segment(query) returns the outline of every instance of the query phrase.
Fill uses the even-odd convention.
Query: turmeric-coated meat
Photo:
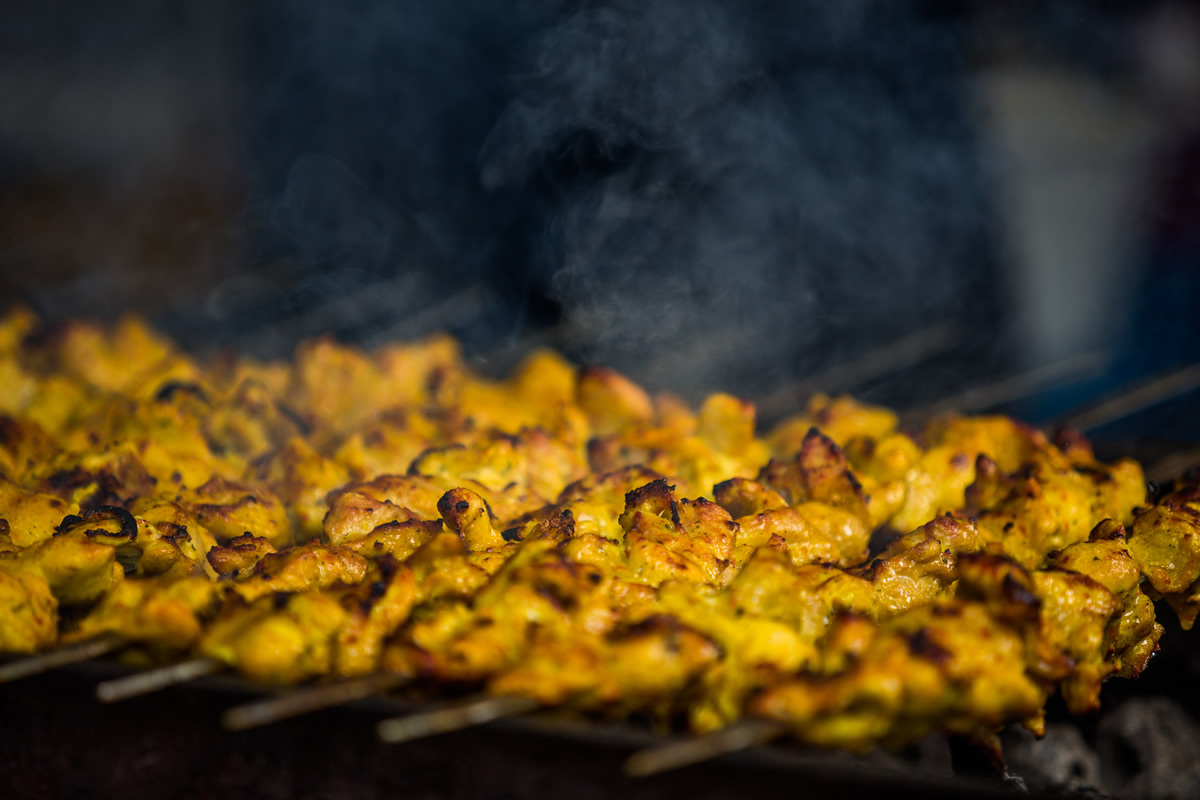
[[[1075,713],[1096,709],[1104,680],[1145,670],[1162,634],[1154,603],[1162,599],[1190,628],[1200,610],[1200,485],[1183,479],[1152,502],[1136,462],[1102,463],[1082,436],[1067,432],[1055,438],[1009,418],[944,415],[918,429],[901,427],[896,413],[849,398],[820,395],[769,431],[762,428],[751,403],[721,392],[694,406],[668,391],[654,394],[606,367],[577,368],[554,352],[534,351],[506,377],[478,375],[448,335],[366,351],[325,337],[300,344],[291,360],[264,362],[227,354],[203,364],[132,316],[109,326],[80,322],[42,328],[34,314],[19,308],[0,318],[0,651],[29,653],[102,635],[124,641],[123,658],[145,664],[199,656],[272,686],[394,672],[437,694],[442,686],[530,698],[578,714],[611,718],[636,713],[665,728],[683,719],[693,731],[713,731],[751,714],[778,720],[802,742],[855,749],[904,744],[937,729],[982,737],[1011,722],[1040,732],[1046,699],[1057,691]]]

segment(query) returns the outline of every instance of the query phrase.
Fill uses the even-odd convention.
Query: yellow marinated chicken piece
[[[378,418],[351,432],[338,445],[332,457],[358,481],[369,480],[377,476],[390,474],[401,475],[407,473],[410,464],[425,451],[437,447],[443,447],[455,442],[467,443],[476,435],[476,431],[470,427],[457,411],[449,410],[444,412],[433,409],[398,408],[385,412]]]
[[[840,446],[845,447],[854,439],[868,438],[874,440],[882,440],[896,429],[898,422],[896,414],[886,408],[865,404],[845,395],[834,397],[818,393],[809,400],[806,412],[784,420],[769,434],[768,441],[775,456],[784,459],[793,458],[799,451],[812,428],[816,427]]]
[[[585,462],[575,448],[555,441],[543,429],[527,428],[514,435],[495,433],[477,438],[467,445],[458,444],[428,450],[412,462],[409,473],[426,477],[447,490],[463,486],[471,488],[484,496],[500,519],[508,520],[546,505],[548,498],[554,498],[570,483],[586,474]]]
[[[56,446],[54,441],[37,422],[27,418],[21,419],[0,415],[0,476],[18,484],[32,482],[55,454]],[[0,494],[0,504],[4,496]]]
[[[724,583],[726,570],[730,567],[737,526],[728,513],[718,505],[702,498],[695,501],[675,500],[673,487],[661,479],[629,493],[620,521],[625,533],[624,542],[631,579],[652,585],[668,580],[682,580],[719,585]]]
[[[1137,677],[1155,651],[1164,628],[1156,622],[1152,600],[1142,591],[1140,572],[1126,545],[1125,529],[1119,524],[1107,519],[1093,530],[1087,542],[1074,544],[1051,557],[1052,566],[1084,575],[1103,586],[1115,595],[1120,604],[1118,621],[1105,630],[1106,660],[1121,677]]]
[[[267,553],[258,559],[249,576],[231,585],[238,594],[251,601],[268,594],[282,592],[316,591],[341,585],[352,586],[361,583],[368,573],[369,563],[367,559],[350,548],[312,544],[289,548],[281,552]]]
[[[116,547],[117,557],[127,573],[145,576],[173,574],[180,577],[203,573],[215,578],[216,574],[209,568],[205,556],[215,545],[215,539],[189,515],[173,502],[153,498],[142,498],[130,504],[131,512],[119,506],[97,506],[77,515],[67,515],[59,524],[58,533],[80,530],[96,542]]]
[[[280,685],[293,684],[312,677],[329,674],[334,666],[338,632],[346,621],[348,614],[334,594],[305,592],[298,594],[279,593],[263,596],[250,603],[232,597],[204,634],[196,649],[197,654],[223,663],[250,679],[263,683]]]
[[[376,567],[362,584],[346,590],[339,598],[348,617],[337,631],[334,648],[333,673],[340,677],[357,677],[375,672],[380,667],[384,643],[408,618],[417,597],[415,576],[411,569],[398,563],[388,555],[376,560]]]
[[[1031,461],[1036,453],[1047,450],[1050,445],[1044,434],[1030,426],[1007,417],[996,416],[963,417],[951,415],[934,422],[925,429],[924,434],[928,441],[930,448],[942,446],[951,448],[966,455],[973,463],[980,454],[987,455],[1003,472],[1014,472]]]
[[[218,575],[209,565],[208,556],[217,546],[215,537],[177,503],[159,498],[146,497],[135,500],[128,507],[139,529],[134,542],[142,552],[137,565],[139,575],[159,575],[174,570],[185,571],[196,564],[211,577]]]
[[[762,470],[758,477],[759,482],[779,493],[785,502],[816,523],[814,527],[833,537],[839,551],[838,563],[845,565],[857,564],[866,558],[872,525],[866,499],[860,483],[848,466],[844,454],[834,442],[813,428],[806,436],[794,460],[786,462],[773,459]]]
[[[448,529],[458,534],[469,552],[476,554],[502,554],[511,549],[509,540],[497,529],[489,506],[479,495],[464,487],[447,491],[439,501],[438,509]]]
[[[1041,688],[1025,674],[1025,643],[1021,632],[997,621],[981,603],[948,600],[907,611],[860,639],[863,628],[856,618],[843,618],[834,624],[853,627],[856,653],[845,668],[827,675],[794,677],[765,690],[752,701],[753,712],[786,723],[795,737],[810,744],[863,751],[881,741],[896,744],[915,740],[936,729],[968,733],[1037,715],[1046,697]],[[828,638],[835,639],[846,635],[835,629]]]
[[[27,337],[35,331],[39,323],[37,315],[27,307],[19,305],[13,305],[0,318],[0,352],[12,352],[19,351]]]
[[[456,680],[478,680],[515,664],[527,650],[530,637],[535,631],[603,630],[611,627],[611,610],[607,604],[594,602],[607,588],[603,581],[593,582],[590,577],[603,578],[593,568],[573,563],[563,558],[552,541],[540,540],[524,545],[472,599],[472,615],[460,620],[458,628],[434,651],[427,651],[423,660],[425,670],[443,679]]]
[[[173,351],[169,342],[159,336],[137,317],[125,316],[108,332],[97,326],[76,322],[66,326],[56,348],[61,366],[67,373],[103,390],[114,392],[127,391],[137,386],[143,377],[171,355]]]
[[[193,489],[183,491],[175,497],[176,501],[221,542],[226,542],[247,532],[265,538],[278,548],[293,544],[293,534],[284,506],[276,495],[265,486],[240,483],[213,476],[209,481]]]
[[[612,628],[612,604],[606,600],[613,583],[591,566],[575,563],[563,555],[553,538],[532,539],[520,545],[487,583],[473,582],[452,593],[443,585],[428,586],[429,580],[451,574],[455,560],[461,570],[472,564],[464,549],[456,549],[442,536],[414,558],[418,587],[424,587],[423,598],[443,601],[431,611],[423,613],[418,626],[392,650],[387,660],[390,669],[432,675],[451,680],[477,680],[513,664],[525,651],[533,630],[571,630],[574,626],[596,631]],[[463,605],[445,603],[447,599],[459,600],[471,597],[470,611]]]
[[[557,499],[560,504],[574,504],[582,501],[595,507],[606,509],[614,515],[618,515],[625,510],[628,494],[638,488],[666,477],[646,467],[639,465],[602,473],[593,473],[565,487]]]
[[[11,558],[0,558],[0,652],[21,653],[31,653],[53,645],[58,637],[58,603],[46,579],[35,571],[23,569]]]
[[[457,341],[447,334],[434,334],[419,342],[384,345],[375,355],[375,363],[381,378],[380,390],[387,406],[394,408],[405,407],[450,406],[455,404],[459,388],[466,376]]]
[[[39,377],[37,392],[21,413],[24,419],[41,426],[45,431],[56,436],[64,434],[86,417],[90,409],[96,402],[96,391],[93,387],[58,373]]]
[[[472,594],[470,614],[463,607],[442,604],[430,616],[426,614],[405,639],[390,651],[389,669],[433,675],[450,680],[475,680],[511,667],[525,655],[531,635],[569,636],[579,629],[595,635],[613,629],[620,618],[652,599],[647,589],[604,574],[594,565],[574,557],[574,521],[567,507],[523,529],[523,536],[497,533],[481,499],[463,488],[447,493],[440,503],[447,528],[457,533],[461,550],[435,540],[409,562],[415,565],[419,587],[452,572],[446,568],[456,560],[461,571],[467,564],[486,569],[494,565],[500,568],[485,585],[463,587]],[[512,554],[506,560],[489,558],[497,549]],[[437,559],[436,570],[425,570],[431,559]],[[442,590],[434,598],[448,597]]]
[[[214,546],[207,551],[206,560],[215,574],[221,577],[230,577],[236,579],[244,579],[249,577],[260,560],[268,554],[277,552],[275,547],[266,539],[247,532],[241,536],[232,538],[224,545]]]
[[[811,565],[795,568],[783,550],[767,547],[758,550],[724,593],[705,592],[689,584],[664,585],[659,606],[714,640],[723,649],[724,657],[703,675],[704,692],[689,709],[689,720],[695,730],[711,730],[737,720],[750,693],[784,675],[820,666],[819,640],[826,632],[829,621],[842,612],[872,613],[872,594],[868,583],[835,568]]]
[[[183,487],[195,487],[205,483],[213,474],[232,479],[239,477],[244,467],[244,460],[231,453],[215,454],[203,428],[204,420],[213,408],[209,397],[215,390],[193,382],[167,380],[157,385],[151,398],[110,405],[103,421],[93,426],[103,440],[126,445],[163,492]]]
[[[134,443],[111,441],[94,449],[77,452],[65,452],[51,462],[51,468],[35,486],[40,491],[55,495],[82,508],[104,505],[123,505],[133,498],[155,493],[157,481],[146,469]]]
[[[408,520],[383,523],[364,536],[343,540],[341,545],[369,559],[376,559],[386,555],[401,561],[406,560],[418,550],[441,532],[443,528],[441,521]]]
[[[462,538],[454,533],[441,533],[435,535],[411,556],[406,563],[413,569],[417,582],[419,603],[449,598],[463,601],[470,597],[487,582],[491,574],[469,553]]]
[[[349,472],[335,461],[321,456],[307,441],[300,437],[292,437],[284,445],[253,463],[246,477],[251,483],[268,485],[284,504],[292,527],[301,542],[322,535],[323,522],[328,509],[327,496],[350,481]]]
[[[287,396],[310,427],[316,443],[320,445],[367,422],[387,404],[384,397],[385,384],[381,373],[369,357],[359,349],[339,344],[327,337],[304,342],[297,348]]]
[[[65,516],[79,513],[79,506],[51,495],[25,489],[0,477],[0,519],[7,521],[7,533],[15,547],[25,548],[52,537]]]
[[[886,524],[899,531],[910,531],[928,522],[946,511],[963,508],[965,490],[975,479],[975,456],[955,446],[941,445],[922,450],[908,434],[896,432],[879,439],[864,437],[851,440],[846,446],[847,457],[863,483],[864,489],[870,496],[871,516],[876,525]]]
[[[445,491],[428,478],[413,475],[407,476],[384,475],[365,483],[351,484],[330,495],[330,508],[323,522],[324,537],[335,544],[366,535],[382,524],[407,521],[411,519],[435,520],[440,517],[438,503]]]
[[[61,605],[86,605],[100,598],[123,578],[124,570],[116,560],[116,548],[100,542],[81,530],[73,530],[40,541],[19,551],[15,556],[5,561],[6,567],[36,575],[45,580],[52,594]]]
[[[1081,574],[1057,570],[1046,570],[1033,572],[1033,593],[1041,603],[1041,626],[1037,640],[1034,674],[1044,680],[1060,682],[1064,699],[1073,714],[1098,709],[1101,682],[1116,670],[1116,665],[1105,660],[1108,628],[1121,609],[1118,598],[1099,583]]]
[[[708,496],[712,487],[728,477],[753,477],[769,459],[768,446],[755,436],[755,411],[753,405],[726,394],[713,394],[706,399],[698,415],[686,425],[667,425],[648,423],[605,436],[593,438],[588,444],[588,460],[593,472],[609,472],[630,466],[644,466],[664,476],[677,485],[683,494],[696,497]]]
[[[958,554],[977,552],[984,549],[985,542],[976,525],[970,521],[950,516],[942,516],[909,534],[894,541],[872,563],[863,576],[874,585],[876,607],[881,618],[886,618],[919,606],[931,604],[950,594],[958,578],[957,561]]]
[[[240,378],[228,399],[215,405],[202,421],[204,435],[214,449],[246,458],[260,455],[282,444],[291,437],[308,433],[308,424],[284,401],[284,393],[272,391],[268,384],[274,380],[270,369],[255,367],[253,374]],[[287,381],[287,370],[281,366],[282,380]]]
[[[1153,506],[1139,512],[1128,529],[1128,551],[1151,587],[1148,591],[1153,599],[1163,598],[1177,614],[1184,629],[1191,630],[1200,611],[1200,487],[1192,480],[1183,480],[1180,487],[1163,497]]]
[[[857,560],[861,553],[854,544],[863,535],[861,519],[848,512],[821,503],[803,502],[789,507],[779,493],[757,482],[744,479],[730,479],[714,486],[716,502],[735,517],[738,527],[732,559],[735,565],[742,565],[759,547],[782,545],[795,565],[814,564],[846,564],[848,560],[842,550],[847,542],[853,548],[850,559]]]
[[[575,408],[577,369],[555,352],[537,349],[522,361],[507,380],[496,382],[475,379],[462,381],[458,389],[456,403],[464,415],[478,426],[513,434],[524,428],[542,427],[567,432],[579,430],[586,422]]]
[[[577,403],[589,422],[593,433],[602,436],[618,432],[627,426],[648,422],[654,417],[654,407],[650,398],[643,389],[615,371],[603,368],[590,368],[579,372],[577,391]]]
[[[699,678],[700,674],[720,657],[720,650],[712,640],[671,616],[659,614],[622,626],[602,637],[583,630],[564,637],[547,634],[540,636],[520,664],[492,679],[488,687],[490,692],[500,695],[530,696],[548,704],[568,703],[576,708],[601,711],[620,717],[634,710],[645,710],[662,719],[683,706],[687,691]]]
[[[980,456],[977,467],[978,478],[967,493],[968,504],[977,510],[980,527],[995,541],[1003,542],[1004,550],[1027,567],[1038,567],[1049,553],[1086,540],[1094,527],[1106,518],[1125,524],[1132,521],[1133,509],[1145,500],[1144,482],[1140,468],[1131,462],[1121,462],[1111,467],[1096,466],[1081,471],[1057,451],[1043,451],[1020,472],[1006,475],[989,457]]]
[[[438,663],[437,655],[457,636],[472,625],[474,619],[472,609],[464,597],[445,595],[431,601],[418,604],[412,611],[409,618],[397,634],[385,643],[381,656],[380,667],[387,672],[411,678],[438,674]]]
[[[92,611],[80,621],[76,629],[64,637],[64,641],[85,640],[104,633],[112,633],[131,643],[144,643],[154,651],[167,655],[177,654],[191,648],[200,639],[204,623],[215,615],[220,607],[223,592],[219,586],[205,576],[180,578],[166,577],[122,580],[106,594]]]
[[[36,378],[25,369],[16,355],[8,352],[0,352],[0,414],[15,414],[23,412],[37,396],[39,383]]]

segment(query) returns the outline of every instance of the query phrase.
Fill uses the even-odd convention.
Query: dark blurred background
[[[720,387],[758,400],[766,417],[786,413],[811,389],[846,390],[905,408],[948,400],[1047,420],[1137,380],[1200,358],[1196,303],[1200,298],[1200,5],[1193,2],[873,2],[658,0],[636,2],[356,0],[341,2],[119,0],[99,8],[9,0],[0,11],[0,294],[51,319],[139,311],[200,354],[231,346],[263,356],[286,355],[300,338],[325,332],[366,345],[449,329],[484,371],[501,372],[532,345],[553,345],[581,362],[614,365],[656,389],[671,388],[693,397]],[[1175,431],[1191,405],[1153,418]]]

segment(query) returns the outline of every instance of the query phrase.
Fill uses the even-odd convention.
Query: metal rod
[[[1144,468],[1146,479],[1160,483],[1164,483],[1179,477],[1189,469],[1200,466],[1200,447],[1191,447],[1167,456]]]
[[[645,777],[699,763],[764,744],[784,734],[787,728],[779,722],[761,719],[745,719],[723,729],[707,735],[638,751],[628,758],[624,766],[625,774],[634,777]]]
[[[362,699],[388,690],[408,682],[408,677],[389,673],[381,673],[332,684],[293,690],[285,694],[234,707],[224,712],[221,718],[223,726],[229,730],[242,730],[262,726],[327,708]]]
[[[1093,405],[1062,418],[1061,424],[1085,433],[1200,388],[1200,364],[1192,364],[1148,379],[1108,397]]]
[[[40,674],[60,667],[93,659],[118,649],[126,643],[120,636],[105,634],[97,637],[65,646],[52,651],[18,659],[12,662],[0,665],[0,684]]]
[[[757,405],[760,416],[764,418],[794,413],[811,394],[820,391],[846,391],[874,379],[924,362],[944,352],[951,350],[958,339],[959,330],[953,322],[945,322],[913,333],[847,361],[823,373],[786,385],[761,398]]]
[[[1073,380],[1078,380],[1100,374],[1112,358],[1104,351],[1090,351],[1051,362],[981,386],[973,387],[933,403],[904,412],[901,416],[908,422],[923,422],[941,413],[952,411],[975,413],[1026,397],[1042,390]]]
[[[144,671],[133,675],[101,682],[96,688],[96,697],[102,702],[111,703],[147,694],[224,670],[226,665],[221,662],[205,658],[195,658],[160,668]]]
[[[377,735],[383,741],[391,743],[404,742],[485,724],[504,717],[516,716],[534,711],[543,705],[538,701],[528,697],[503,696],[470,699],[453,705],[380,721],[377,727]]]

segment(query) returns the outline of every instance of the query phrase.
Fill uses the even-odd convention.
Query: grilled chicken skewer
[[[759,438],[752,405],[714,394],[695,412],[675,398],[653,397],[610,370],[576,370],[551,354],[536,354],[504,382],[472,377],[447,338],[366,354],[325,341],[305,344],[291,365],[232,362],[203,368],[132,319],[107,332],[80,324],[28,347],[29,317],[18,314],[0,321],[0,408],[17,415],[0,420],[0,592],[0,649],[30,652],[94,636],[119,637],[127,657],[155,663],[188,657],[169,676],[217,664],[273,686],[336,679],[310,697],[338,700],[395,679],[482,684],[490,696],[595,714],[686,712],[696,731],[720,729],[748,715],[770,716],[803,740],[858,748],[937,725],[968,726],[1028,712],[1029,701],[1060,685],[1072,709],[1090,709],[1105,676],[1138,674],[1158,642],[1152,607],[1138,580],[1186,610],[1195,578],[1188,560],[1169,566],[1164,555],[1188,531],[1184,496],[1135,515],[1145,500],[1140,469],[1130,462],[1100,465],[1080,438],[1056,441],[1002,417],[937,419],[918,433],[900,431],[895,414],[844,398],[814,397],[806,410]],[[937,666],[934,646],[905,650],[920,631],[947,653],[989,631],[1018,639],[1038,658],[1024,667],[1032,693],[1014,690],[995,709],[978,697],[963,708],[913,717],[903,697],[871,709],[866,730],[847,731],[865,683],[885,675],[889,657],[952,697],[971,680]],[[1014,584],[1036,602],[1018,625],[965,573],[1002,554]],[[95,606],[74,631],[59,631],[58,608]],[[867,560],[871,533],[885,526],[903,534]],[[860,644],[865,660],[857,673],[838,660]],[[823,694],[804,678],[805,671],[829,677]]]

